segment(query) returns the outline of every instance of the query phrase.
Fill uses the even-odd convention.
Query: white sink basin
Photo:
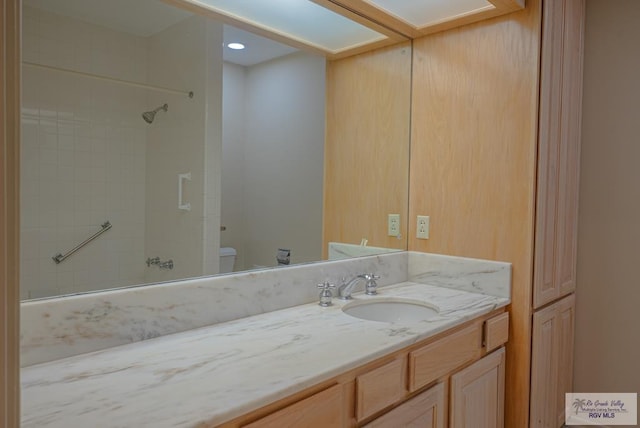
[[[417,301],[401,299],[372,299],[372,300],[353,302],[346,305],[341,310],[346,314],[358,318],[367,320],[391,323],[404,322],[417,322],[429,319],[438,315],[438,311],[436,307]]]

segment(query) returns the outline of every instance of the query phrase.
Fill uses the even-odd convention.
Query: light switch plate
[[[417,216],[417,228],[416,237],[419,239],[429,239],[429,229],[430,217],[428,216],[419,216],[421,215]]]

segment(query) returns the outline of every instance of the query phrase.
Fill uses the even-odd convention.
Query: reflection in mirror
[[[409,157],[408,142],[410,137],[411,51],[410,41],[327,63],[327,93],[324,198],[324,221],[323,228],[324,242],[333,242],[357,244],[366,241],[370,247],[406,249],[407,237]],[[392,227],[391,221],[395,217],[398,221],[396,228]],[[362,254],[351,249],[350,254]]]
[[[276,265],[278,249],[290,250],[289,261],[297,263],[321,260],[323,154],[324,136],[325,59],[316,55],[297,52],[260,62],[244,60],[239,64],[231,62],[231,54],[223,66],[223,74],[222,229],[220,241],[222,248],[234,248],[237,252],[235,270],[246,270]],[[266,49],[261,49],[262,56],[267,53]]]
[[[325,59],[153,0],[122,1],[23,0],[23,76],[21,166],[21,292],[23,299],[69,294],[294,263],[316,261],[326,257],[327,245],[323,245],[323,180],[325,132]],[[241,40],[247,49],[233,52],[226,45]],[[408,140],[402,144],[408,153]]]

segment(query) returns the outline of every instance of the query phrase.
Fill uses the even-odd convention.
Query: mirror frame
[[[2,160],[0,167],[0,300],[0,326],[0,362],[0,406],[0,423],[9,426],[19,426],[20,414],[20,385],[19,381],[20,349],[19,230],[19,157],[20,143],[21,33],[21,2],[17,0],[0,0],[0,45],[4,48],[0,58],[0,150]]]

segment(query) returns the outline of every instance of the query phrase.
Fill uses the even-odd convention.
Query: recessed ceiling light
[[[241,50],[245,48],[245,45],[241,43],[234,42],[232,43],[227,44],[227,47],[234,50]]]

